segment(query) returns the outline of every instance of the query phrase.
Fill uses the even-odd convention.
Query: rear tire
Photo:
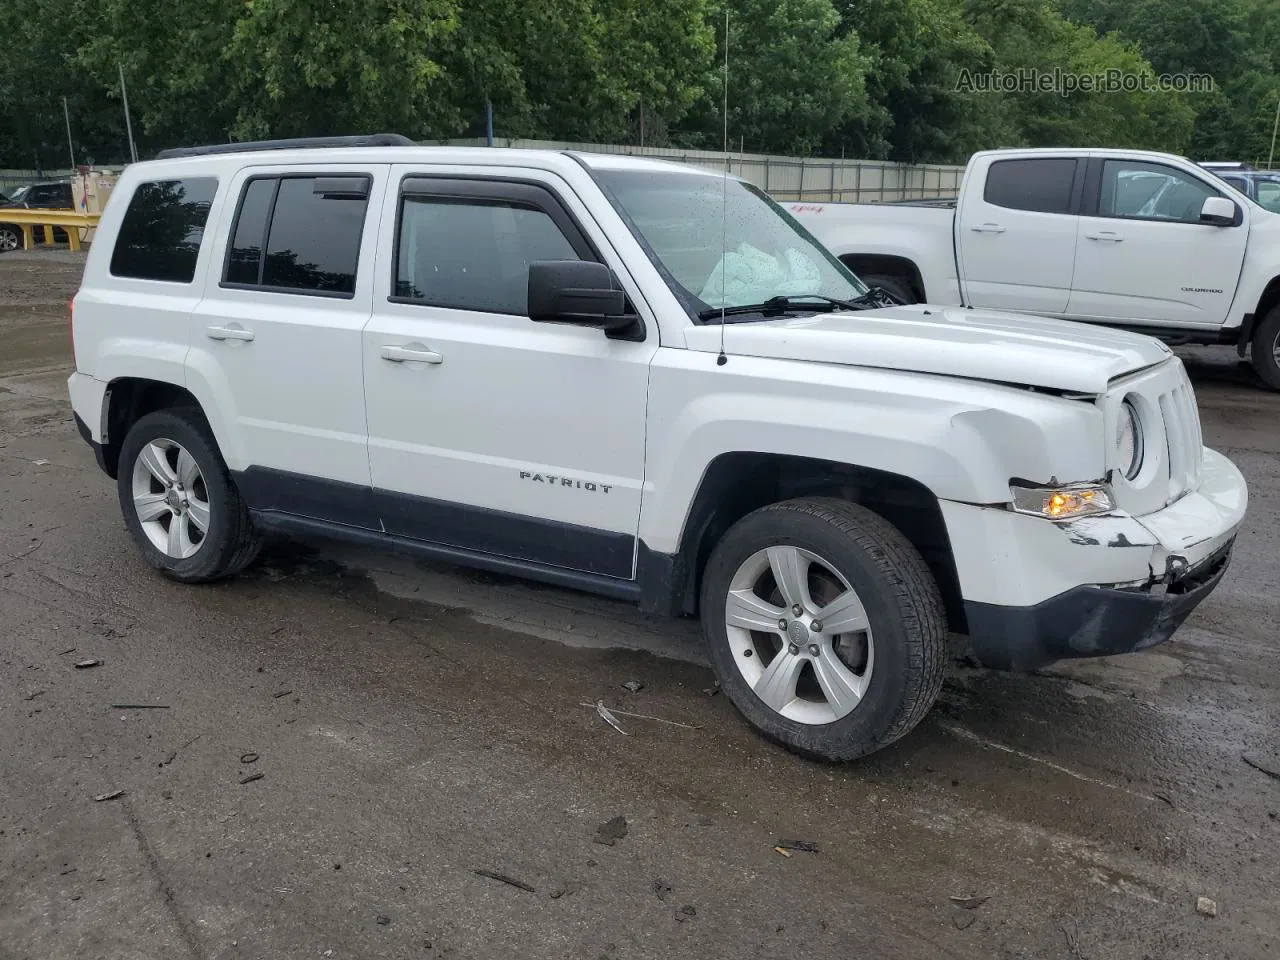
[[[1280,306],[1272,308],[1255,330],[1251,343],[1251,362],[1255,370],[1264,383],[1273,390],[1280,390]]]
[[[185,583],[207,582],[233,575],[250,563],[261,549],[263,539],[252,523],[204,417],[195,407],[156,411],[140,418],[127,433],[121,447],[117,481],[119,499],[125,523],[147,562],[170,578]]]
[[[862,278],[869,287],[880,287],[905,304],[914,304],[919,302],[919,298],[914,291],[909,281],[903,277],[884,275],[869,275]]]
[[[908,733],[923,719],[940,693],[946,656],[946,618],[940,594],[927,565],[909,541],[882,517],[859,505],[832,498],[794,499],[759,509],[734,525],[714,548],[703,577],[700,614],[710,656],[724,691],[746,719],[768,738],[805,757],[829,761],[848,761],[877,751]]]

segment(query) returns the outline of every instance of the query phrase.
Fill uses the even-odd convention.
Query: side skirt
[[[641,584],[637,581],[548,566],[530,561],[507,558],[472,550],[393,535],[374,530],[294,515],[273,510],[250,510],[254,524],[265,531],[294,535],[314,536],[373,546],[402,553],[518,577],[637,603],[641,598]]]

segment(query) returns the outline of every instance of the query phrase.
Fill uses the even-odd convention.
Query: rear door
[[[376,529],[370,490],[361,359],[361,332],[371,313],[374,253],[387,166],[375,164],[326,164],[279,167],[266,165],[242,169],[227,183],[235,216],[222,218],[204,298],[196,308],[187,365],[189,378],[202,380],[235,436],[238,448],[237,483],[252,507]]]
[[[972,171],[973,188],[963,193],[956,217],[956,245],[966,303],[974,306],[1041,314],[1063,314],[1070,295],[1076,244],[1076,209],[1082,178],[1083,159],[1069,156],[975,158],[975,163],[988,163],[985,174],[979,168]]]
[[[1158,161],[1098,156],[1091,158],[1078,230],[1075,274],[1068,311],[1072,318],[1164,327],[1220,326],[1226,316],[1240,275],[1248,237],[1247,212],[1239,199],[1231,198],[1240,213],[1235,226],[1218,226],[1200,222],[1199,213],[1206,197],[1228,195],[1211,174],[1202,175]]]

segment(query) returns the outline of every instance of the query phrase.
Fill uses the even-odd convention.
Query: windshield
[[[783,209],[754,186],[735,179],[697,173],[597,169],[595,176],[620,214],[624,217],[693,319],[705,310],[762,304],[774,297],[822,297],[848,301],[867,293],[867,288]]]

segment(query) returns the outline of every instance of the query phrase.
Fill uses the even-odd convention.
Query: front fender
[[[724,367],[714,366],[714,358],[694,351],[662,351],[652,371],[645,490],[639,535],[652,551],[675,553],[687,518],[709,464],[724,454],[746,452],[820,459],[897,474],[920,483],[940,499],[979,504],[1007,503],[1011,477],[1041,482],[1095,479],[1103,475],[1102,416],[1093,405],[1004,386],[932,376],[801,362],[732,357]]]

